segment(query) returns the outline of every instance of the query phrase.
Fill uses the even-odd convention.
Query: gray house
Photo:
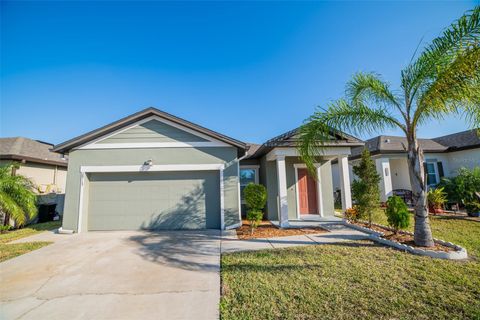
[[[341,169],[342,203],[345,209],[351,205],[348,159],[352,147],[363,145],[362,141],[347,135],[333,135],[331,143],[327,143],[317,164],[319,180],[312,178],[299,158],[296,148],[296,129],[268,141],[262,145],[250,145],[153,108],[148,108],[137,113],[55,146],[53,151],[69,155],[63,229],[79,232],[101,230],[172,229],[226,229],[238,227],[241,223],[241,189],[250,182],[264,183],[268,191],[267,218],[279,221],[285,227],[289,220],[333,216],[333,194],[331,160],[338,160]]]

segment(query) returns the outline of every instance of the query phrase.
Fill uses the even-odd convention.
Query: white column
[[[381,179],[379,184],[380,188],[380,202],[387,202],[388,197],[392,195],[392,180],[391,176],[390,163],[388,158],[379,158],[375,160],[377,172],[380,175]]]
[[[344,211],[347,209],[352,207],[351,192],[350,179],[349,175],[348,155],[338,155],[338,163],[340,182],[341,195],[342,209]]]
[[[286,173],[285,156],[276,156],[277,169],[278,185],[279,207],[279,215],[280,227],[289,227],[288,218],[288,211],[287,190]]]

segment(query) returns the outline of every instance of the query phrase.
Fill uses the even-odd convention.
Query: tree
[[[372,212],[379,206],[379,189],[380,175],[377,173],[375,165],[371,158],[369,150],[365,148],[362,152],[360,163],[356,166],[353,167],[353,172],[360,180],[354,180],[352,184],[352,191],[353,197],[356,201],[356,206],[360,217],[368,216],[369,225],[371,228],[372,218]]]
[[[266,204],[267,198],[266,188],[262,185],[258,184],[250,183],[244,188],[244,195],[247,208],[247,218],[250,223],[250,230],[252,235],[254,231],[258,226],[263,217],[263,213],[262,211]]]
[[[411,61],[400,73],[400,92],[392,91],[389,84],[383,81],[379,75],[372,73],[358,73],[347,83],[345,97],[333,102],[325,109],[318,109],[301,128],[300,133],[299,153],[310,170],[314,172],[314,164],[316,156],[321,156],[323,143],[332,137],[330,135],[343,131],[348,131],[354,134],[368,134],[377,133],[388,129],[399,128],[405,136],[409,172],[413,195],[415,215],[414,241],[417,246],[433,246],[433,240],[428,217],[425,175],[423,164],[424,155],[417,138],[417,127],[432,119],[442,119],[449,114],[462,115],[470,125],[477,128],[480,120],[480,5],[457,20],[420,53],[415,53]]]
[[[0,166],[0,211],[3,211],[5,215],[5,219],[4,224],[7,225],[11,217],[15,221],[17,226],[22,226],[37,215],[36,200],[36,196],[33,191],[33,183],[28,179],[20,175],[14,175],[14,166],[10,164],[11,165]]]

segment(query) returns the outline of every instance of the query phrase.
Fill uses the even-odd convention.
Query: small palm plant
[[[0,166],[0,211],[4,212],[5,218],[4,224],[8,225],[10,218],[14,220],[17,226],[22,226],[35,217],[37,213],[36,202],[36,194],[32,191],[34,186],[31,180],[21,175],[14,175],[14,166],[10,164],[11,165]]]
[[[424,154],[417,138],[417,127],[432,119],[443,119],[448,113],[463,116],[476,129],[480,123],[480,6],[477,6],[455,22],[419,54],[415,54],[411,61],[400,73],[400,91],[392,91],[388,83],[384,82],[376,73],[357,73],[346,87],[346,98],[335,101],[327,108],[315,112],[301,129],[299,152],[310,170],[314,172],[315,157],[322,155],[322,144],[331,138],[332,132],[350,131],[355,134],[369,134],[395,128],[400,129],[406,137],[407,160],[415,210],[414,240],[416,245],[429,247],[434,245],[428,217],[426,185],[424,167]]]
[[[443,208],[445,204],[447,201],[447,193],[445,192],[443,187],[433,189],[429,190],[427,196],[429,205],[434,213],[439,213],[443,212]]]

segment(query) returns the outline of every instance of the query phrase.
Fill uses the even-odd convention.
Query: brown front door
[[[314,178],[313,178],[308,174],[308,170],[304,168],[298,168],[298,193],[300,214],[318,214],[317,189],[317,184]]]

